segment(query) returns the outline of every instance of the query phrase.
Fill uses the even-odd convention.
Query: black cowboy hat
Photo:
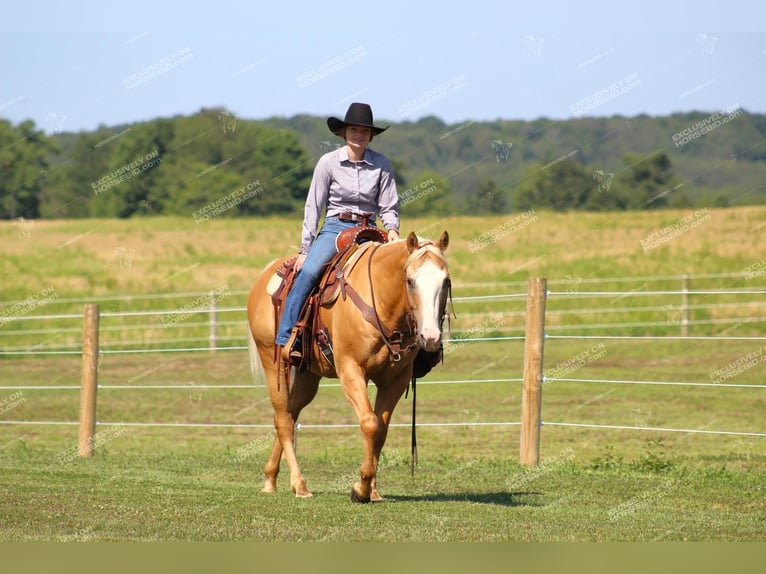
[[[349,107],[343,121],[335,117],[328,117],[327,124],[330,131],[336,135],[341,136],[341,130],[348,125],[357,125],[371,128],[373,135],[378,135],[390,127],[383,128],[373,125],[373,114],[370,105],[363,103],[352,103]]]

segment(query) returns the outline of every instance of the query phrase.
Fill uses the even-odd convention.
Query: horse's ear
[[[447,249],[449,242],[449,235],[447,231],[445,229],[439,239],[438,244],[439,249],[443,252]]]
[[[414,232],[410,232],[407,238],[407,244],[408,252],[411,253],[416,250],[419,246],[419,241],[417,236]]]

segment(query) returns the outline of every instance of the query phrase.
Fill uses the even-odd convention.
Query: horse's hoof
[[[374,489],[370,497],[370,501],[374,503],[380,502],[384,501],[384,497],[383,497],[375,490]]]
[[[351,501],[357,503],[368,503],[371,501],[370,497],[362,497],[357,494],[356,490],[352,486],[351,493]]]
[[[264,493],[273,494],[277,492],[277,490],[276,486],[272,481],[268,480],[266,480],[263,487],[260,492]]]
[[[304,486],[296,488],[292,488],[296,498],[309,498],[313,496],[313,493]]]

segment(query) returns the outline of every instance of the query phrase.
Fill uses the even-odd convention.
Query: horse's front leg
[[[355,502],[367,503],[371,501],[372,486],[377,468],[377,459],[375,455],[375,440],[378,433],[379,425],[378,417],[373,410],[367,392],[366,377],[359,367],[354,364],[340,369],[339,376],[344,393],[356,412],[358,418],[363,439],[364,451],[360,472],[360,479],[352,486],[351,499]]]
[[[375,409],[376,416],[378,417],[378,428],[374,443],[374,450],[373,454],[376,466],[376,472],[373,478],[371,488],[371,501],[375,502],[382,501],[383,497],[377,492],[377,468],[382,450],[386,440],[390,422],[393,412],[396,406],[407,388],[410,378],[409,373],[404,373],[393,380],[382,382],[375,381],[378,388],[376,396]]]

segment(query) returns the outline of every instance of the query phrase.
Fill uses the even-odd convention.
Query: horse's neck
[[[382,311],[387,311],[392,314],[397,314],[408,308],[405,284],[404,264],[408,254],[406,245],[402,240],[388,244],[384,244],[371,254],[372,262],[372,286],[377,307]]]

